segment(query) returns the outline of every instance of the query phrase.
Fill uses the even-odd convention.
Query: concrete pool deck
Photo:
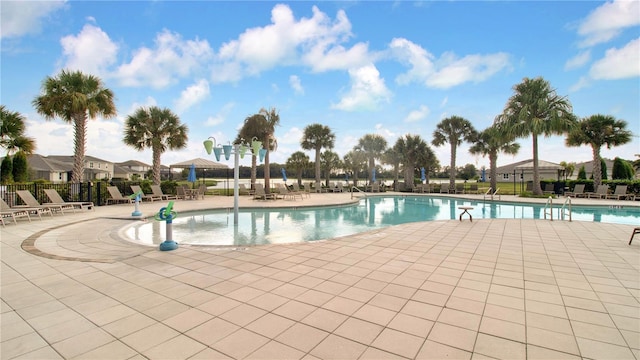
[[[131,222],[132,205],[112,205],[81,212],[12,223],[1,229],[1,307],[0,358],[5,359],[145,359],[389,359],[494,358],[503,359],[640,358],[640,236],[627,246],[633,226],[601,223],[533,220],[475,219],[410,223],[320,242],[231,248],[183,246],[168,252],[124,241],[118,229]],[[350,194],[314,194],[303,200],[254,201],[244,195],[239,205],[257,207],[343,204],[351,201]],[[176,201],[176,211],[233,207],[233,197],[208,196],[205,200]],[[640,202],[575,199],[574,204],[638,206]],[[166,201],[139,205],[145,216],[152,216]],[[501,196],[504,201],[520,200],[512,196]],[[482,196],[458,195],[482,200]]]

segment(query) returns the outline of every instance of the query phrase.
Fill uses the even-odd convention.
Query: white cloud
[[[332,20],[316,6],[312,7],[313,17],[296,19],[288,5],[278,4],[272,8],[271,24],[265,26],[247,29],[235,39],[223,44],[218,51],[216,61],[212,66],[212,81],[217,82],[230,82],[237,81],[247,76],[254,76],[264,71],[278,66],[297,65],[303,64],[309,67],[315,72],[334,70],[345,70],[366,65],[372,61],[373,55],[369,54],[367,44],[357,43],[349,48],[341,45],[351,38],[351,25],[343,9],[337,12],[335,20]]]
[[[604,57],[593,64],[589,73],[593,79],[603,79],[607,80],[628,78],[640,76],[640,37],[629,42],[623,47],[619,49],[613,48],[607,50]]]
[[[196,104],[208,98],[210,94],[210,90],[208,81],[204,79],[201,79],[181,92],[180,98],[175,102],[176,108],[176,113],[181,113]]]
[[[587,87],[589,86],[591,82],[589,78],[585,76],[584,76],[580,78],[577,83],[573,84],[569,89],[570,92],[576,92],[583,88]]]
[[[106,76],[108,71],[108,67],[116,62],[118,47],[101,28],[88,24],[86,24],[77,36],[71,35],[63,37],[60,41],[63,49],[64,59],[63,68],[75,70],[79,70],[99,76]]]
[[[584,37],[580,45],[584,47],[589,47],[597,44],[606,42],[618,36],[624,28],[640,25],[640,1],[618,0],[607,2],[590,13],[579,26],[578,30],[578,34]]]
[[[509,55],[505,53],[499,53],[484,55],[474,54],[459,58],[454,54],[450,52],[445,53],[438,59],[418,45],[406,39],[400,38],[394,38],[390,45],[392,53],[401,61],[409,64],[410,68],[407,72],[396,77],[396,82],[403,85],[413,82],[423,83],[428,87],[447,89],[468,82],[483,82],[500,71],[511,68]]]
[[[379,70],[373,65],[370,65],[348,71],[351,78],[351,89],[341,100],[338,104],[333,104],[332,108],[348,111],[369,110],[375,110],[380,102],[388,102],[391,96],[390,92],[387,88],[383,79],[380,78]]]
[[[407,122],[415,122],[421,120],[425,118],[429,115],[430,111],[430,109],[425,105],[421,105],[418,110],[414,110],[409,113],[405,118],[404,121]]]
[[[441,101],[440,106],[441,107],[445,107],[447,105],[448,101],[448,97],[446,97]]]
[[[302,87],[300,78],[296,75],[291,75],[289,78],[289,84],[296,94],[304,94],[304,88]]]
[[[300,142],[303,136],[303,130],[299,128],[294,126],[285,132],[284,135],[276,134],[277,139],[279,145],[295,145],[300,146]],[[296,151],[298,150],[293,150]]]
[[[566,70],[571,70],[579,68],[583,66],[591,60],[591,52],[592,51],[588,50],[580,53],[575,56],[567,61],[564,68]]]
[[[231,102],[224,105],[217,114],[208,117],[207,121],[205,123],[206,126],[216,126],[221,124],[225,122],[226,118],[234,107],[235,107],[235,103]]]
[[[213,57],[213,51],[206,40],[183,40],[179,34],[164,30],[156,36],[154,48],[142,47],[134,51],[130,62],[120,65],[115,75],[124,86],[150,86],[156,88],[162,88],[174,83],[180,78],[184,78],[194,73]]]
[[[27,34],[32,34],[39,33],[42,27],[42,23],[44,19],[64,7],[66,1],[2,1],[0,15],[0,38],[13,38],[20,37]]]

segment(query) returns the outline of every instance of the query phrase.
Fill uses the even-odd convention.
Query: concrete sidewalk
[[[124,241],[118,229],[131,222],[132,205],[115,205],[84,212],[8,225],[1,230],[1,359],[97,358],[112,359],[204,359],[227,358],[276,359],[497,358],[501,359],[546,358],[640,359],[640,236],[628,247],[632,226],[600,223],[502,219],[411,223],[315,243],[229,248],[181,246],[175,251],[165,252]],[[256,201],[241,196],[241,206],[286,206],[343,204],[352,201],[350,194],[315,194],[301,201]],[[175,202],[178,210],[233,207],[233,197],[211,196],[204,200]],[[145,216],[153,216],[166,201],[140,205]],[[634,207],[630,202],[612,202]]]

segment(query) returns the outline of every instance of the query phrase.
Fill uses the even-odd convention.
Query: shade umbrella
[[[421,167],[421,180],[423,183],[426,179],[426,172],[424,167]]]
[[[192,163],[190,167],[189,173],[187,179],[188,183],[189,182],[195,183],[197,179],[196,176],[196,169],[195,164]]]
[[[283,180],[286,184],[287,179],[286,170],[285,168],[281,168],[282,178],[283,176]]]
[[[375,167],[372,171],[372,175],[371,182],[374,183],[376,182],[376,170]]]

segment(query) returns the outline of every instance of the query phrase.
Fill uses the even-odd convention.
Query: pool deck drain
[[[506,359],[527,358],[640,358],[640,242],[627,246],[633,226],[601,223],[533,220],[477,219],[472,222],[440,221],[405,224],[321,242],[219,249],[203,246],[185,246],[169,252],[125,242],[115,229],[122,221],[105,218],[123,216],[132,211],[130,206],[116,205],[85,212],[8,225],[1,230],[1,358],[192,358],[312,358],[325,359],[487,357]],[[211,197],[204,200],[176,202],[179,211],[229,206],[233,198]],[[349,194],[316,194],[294,205],[326,205],[351,201]],[[242,203],[254,206],[292,205],[292,201],[253,202],[245,197]],[[593,200],[584,204],[636,206],[627,202]],[[162,205],[140,204],[145,217],[153,215]],[[38,256],[23,250],[23,246],[42,252]]]

